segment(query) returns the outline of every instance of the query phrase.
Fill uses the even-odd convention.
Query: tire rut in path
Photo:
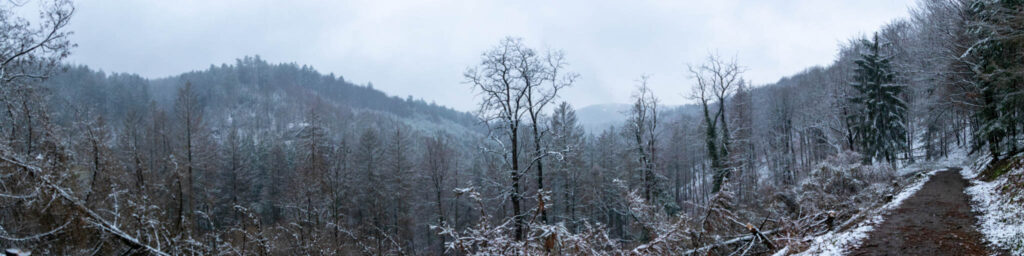
[[[967,182],[960,174],[958,168],[952,168],[936,173],[920,190],[906,200],[896,209],[886,214],[884,221],[873,229],[860,247],[852,251],[849,255],[927,255],[931,256],[942,255],[1005,255],[1006,253],[991,250],[984,244],[982,234],[977,231],[975,214],[971,210],[968,197],[964,192]]]

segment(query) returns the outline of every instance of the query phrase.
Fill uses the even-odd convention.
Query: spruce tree
[[[974,150],[980,149],[987,145],[989,152],[995,159],[999,159],[1003,153],[1013,154],[1019,151],[1018,144],[1018,137],[1024,130],[1024,94],[1020,93],[1024,80],[1024,64],[1020,61],[1024,53],[1024,35],[1020,21],[1022,14],[1019,10],[1024,7],[1024,2],[1020,1],[996,0],[992,1],[973,1],[968,13],[971,24],[971,35],[978,42],[963,55],[973,64],[974,80],[979,96],[976,102],[979,108],[975,115],[980,127],[975,131]]]
[[[869,163],[877,157],[891,163],[900,151],[907,149],[906,132],[904,125],[906,106],[900,96],[903,92],[904,86],[892,83],[895,76],[890,63],[890,56],[881,56],[877,33],[873,40],[862,40],[867,52],[862,54],[860,59],[855,61],[857,66],[851,86],[858,92],[850,100],[858,109],[848,117],[853,125],[854,138],[864,158],[864,163]]]

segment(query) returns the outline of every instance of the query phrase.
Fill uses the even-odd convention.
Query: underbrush
[[[882,222],[885,213],[899,206],[902,201],[916,193],[936,170],[943,169],[930,162],[906,166],[898,170],[887,164],[861,165],[859,156],[853,153],[839,155],[819,165],[797,189],[801,196],[802,205],[806,208],[804,215],[819,219],[824,219],[826,226],[818,222],[805,223],[805,232],[793,235],[802,239],[791,240],[786,251],[780,255],[796,252],[800,255],[844,255],[846,251],[859,245],[867,236],[874,226]],[[823,212],[827,216],[819,217]]]
[[[965,191],[970,195],[973,209],[979,213],[979,229],[984,235],[987,242],[994,246],[1008,251],[1014,255],[1024,255],[1024,192],[1021,191],[1024,187],[1024,154],[1019,154],[993,163],[990,158],[979,158],[973,165],[963,169],[962,173],[965,178],[971,179],[972,185]]]
[[[881,215],[897,206],[922,186],[931,172],[911,171],[905,176],[888,164],[863,165],[857,153],[844,153],[829,159],[802,174],[795,184],[766,184],[758,190],[762,196],[753,201],[740,199],[734,194],[733,183],[727,182],[722,191],[713,195],[705,204],[695,205],[698,211],[669,214],[660,205],[645,201],[636,190],[631,190],[620,182],[620,189],[626,215],[631,221],[627,228],[640,235],[638,240],[623,240],[610,238],[607,226],[586,222],[581,230],[570,231],[561,223],[544,224],[539,222],[533,210],[524,217],[524,240],[515,240],[509,235],[515,232],[512,219],[493,219],[481,210],[484,221],[464,231],[445,226],[434,227],[437,232],[447,237],[446,252],[474,255],[537,254],[638,255],[761,255],[774,253],[789,254],[803,251],[811,255],[838,254],[858,243],[874,225],[881,221]],[[465,194],[475,201],[482,200],[470,189],[464,189]],[[931,167],[911,166],[923,170],[936,170]]]

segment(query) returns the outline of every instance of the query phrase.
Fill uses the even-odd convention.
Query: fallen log
[[[826,219],[827,230],[832,230],[834,226],[834,221],[836,216],[836,212],[834,211],[829,211]]]
[[[748,241],[755,238],[755,235],[747,235],[713,244],[689,250],[682,253],[682,255],[691,255],[696,253],[701,252],[707,251],[714,248],[725,246]],[[778,231],[778,229],[773,230],[761,233],[763,235],[769,235],[774,233]]]
[[[756,227],[748,223],[746,226],[749,232],[751,232],[751,235],[760,238],[762,242],[768,249],[773,250],[776,248],[773,242],[764,234],[760,232],[759,231]]]

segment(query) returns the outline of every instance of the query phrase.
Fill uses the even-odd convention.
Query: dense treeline
[[[312,69],[291,64],[270,65],[257,57],[248,57],[228,65],[152,81],[134,75],[97,72],[84,67],[63,67],[38,87],[51,92],[34,107],[50,110],[47,119],[56,131],[72,139],[66,148],[70,163],[85,164],[67,173],[80,181],[67,184],[81,198],[96,205],[117,204],[148,205],[157,209],[145,220],[160,224],[155,233],[139,239],[172,239],[165,243],[196,241],[205,250],[227,250],[218,242],[233,234],[216,232],[224,227],[243,228],[242,224],[258,221],[263,226],[283,228],[267,230],[280,238],[268,237],[276,242],[287,237],[299,240],[273,247],[314,249],[357,237],[375,240],[351,251],[412,249],[415,234],[431,233],[424,224],[433,217],[413,213],[436,209],[420,202],[437,200],[411,192],[427,189],[426,175],[412,172],[428,160],[420,149],[422,142],[437,140],[439,150],[448,150],[446,170],[469,167],[455,157],[474,152],[455,151],[450,148],[472,148],[473,135],[482,132],[471,115],[415,100],[389,97],[371,87],[354,85],[332,75],[321,75]],[[38,151],[29,147],[39,139],[26,139],[10,144],[10,150],[34,156]],[[140,215],[127,208],[113,214],[129,216]],[[120,198],[95,197],[91,194],[106,195],[124,193]],[[48,131],[32,131],[35,138]],[[231,243],[246,239],[232,237]],[[471,136],[457,139],[455,134]]]
[[[590,135],[583,130],[573,107],[557,98],[562,88],[579,85],[564,53],[532,49],[514,37],[502,40],[463,75],[481,100],[476,116],[416,100],[390,97],[368,85],[362,86],[294,64],[270,64],[256,57],[164,79],[147,79],[128,74],[110,74],[59,64],[72,47],[64,30],[74,8],[61,0],[46,9],[42,33],[22,24],[7,5],[0,14],[4,35],[24,41],[0,41],[2,91],[0,187],[0,245],[47,254],[292,254],[538,254],[545,251],[563,254],[604,254],[767,253],[788,246],[801,249],[802,237],[841,227],[821,223],[852,218],[891,192],[895,167],[948,156],[962,147],[998,157],[1019,152],[1024,68],[1024,3],[1011,0],[924,0],[907,20],[895,20],[870,36],[857,37],[844,44],[833,65],[812,68],[769,85],[753,86],[742,80],[745,69],[737,59],[714,56],[679,70],[692,76],[695,85],[680,81],[680,92],[691,96],[696,104],[677,107],[662,106],[643,76],[636,83],[627,121]]]

